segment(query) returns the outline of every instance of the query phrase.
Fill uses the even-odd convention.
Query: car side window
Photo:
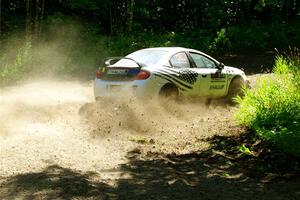
[[[190,68],[190,63],[188,58],[186,54],[187,53],[181,52],[176,54],[171,57],[170,62],[172,66],[172,67],[179,68]]]
[[[190,53],[191,56],[195,63],[197,68],[216,68],[216,66],[214,62],[208,58],[202,55],[195,53]]]

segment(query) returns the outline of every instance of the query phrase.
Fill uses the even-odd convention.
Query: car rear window
[[[131,58],[138,62],[139,63],[149,66],[156,65],[154,64],[158,63],[167,52],[168,51],[163,50],[159,50],[143,49],[145,50],[140,50],[132,53],[126,56],[126,57]],[[115,64],[115,65],[122,66],[132,66],[134,62],[127,59],[122,59],[116,63]]]

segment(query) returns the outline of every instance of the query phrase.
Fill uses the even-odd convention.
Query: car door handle
[[[202,75],[202,77],[207,77],[207,75]]]

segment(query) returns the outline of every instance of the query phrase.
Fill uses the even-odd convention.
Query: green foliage
[[[300,86],[299,88],[300,80],[299,78],[300,74],[300,69],[299,54],[298,59],[288,59],[281,56],[277,57],[274,69],[274,73],[271,77],[261,78],[255,89],[245,89],[245,97],[236,99],[239,104],[239,109],[236,114],[236,118],[243,124],[253,129],[263,138],[271,141],[278,145],[283,150],[287,152],[298,154],[300,155]]]
[[[256,6],[255,7],[256,10],[260,11],[264,10],[262,9],[265,8],[266,4],[265,0],[258,0],[258,2]]]
[[[12,81],[14,81],[20,79],[23,75],[23,73],[28,71],[30,62],[32,61],[32,46],[31,42],[27,41],[24,45],[17,49],[17,50],[14,57],[10,59],[10,55],[5,54],[1,55],[0,62],[0,84],[6,84]]]
[[[273,67],[273,72],[277,74],[283,75],[291,73],[291,69],[293,64],[290,60],[286,59],[282,56],[277,56],[276,58],[276,62],[274,68]]]
[[[207,36],[207,31],[199,30],[190,31],[181,33],[174,32],[158,33],[144,33],[146,32],[131,34],[133,35],[122,35],[112,36],[107,38],[107,48],[112,56],[116,56],[125,55],[131,52],[135,51],[139,49],[153,47],[160,47],[179,46],[193,48],[202,50],[207,51],[209,47],[211,41],[211,37]]]
[[[89,10],[96,10],[98,8],[97,4],[97,0],[71,0],[73,1],[68,0],[64,3],[74,9]]]
[[[249,148],[244,145],[246,144],[244,144],[240,146],[239,145],[238,149],[242,156],[247,155],[251,155],[252,157],[253,153]]]
[[[300,38],[297,36],[300,31],[300,23],[283,24],[279,23],[280,24],[267,25],[258,23],[249,23],[241,25],[229,26],[225,29],[221,29],[214,40],[212,47],[212,51],[236,51],[240,49],[258,49],[275,48],[273,47],[282,48],[286,48],[290,46],[300,46]]]
[[[134,33],[130,35],[122,35],[108,36],[100,34],[93,24],[81,25],[74,23],[67,18],[64,18],[61,14],[57,13],[53,17],[48,18],[44,26],[48,33],[42,35],[38,45],[36,44],[31,50],[31,45],[27,45],[27,48],[22,47],[19,51],[14,53],[15,60],[1,59],[2,66],[0,70],[2,75],[2,82],[16,76],[12,75],[25,70],[26,62],[32,61],[29,71],[37,71],[46,74],[63,74],[71,76],[88,77],[93,77],[94,71],[102,62],[105,58],[113,56],[123,56],[131,52],[144,48],[162,46],[179,46],[197,49],[206,52],[220,55],[232,51],[236,51],[240,49],[252,48],[265,47],[269,41],[264,35],[260,37],[254,30],[250,29],[244,32],[244,26],[231,27],[226,29],[222,29],[214,36],[213,32],[207,30],[197,29],[190,30],[183,32],[170,32],[160,33],[146,32]],[[251,35],[254,33],[259,36],[255,37]]]
[[[223,28],[221,30],[217,32],[217,36],[214,40],[211,46],[210,45],[210,49],[212,52],[223,53],[230,50],[231,48],[231,42],[226,34],[226,30],[227,29]]]
[[[229,41],[231,41],[232,47],[232,49],[256,48],[266,48],[268,43],[270,42],[269,37],[270,33],[266,30],[268,26],[265,26],[257,24],[247,24],[245,25],[228,27],[227,32],[227,36]]]
[[[135,0],[59,0],[54,0],[50,3],[46,3],[44,7],[41,0],[38,4],[34,3],[31,4],[32,18],[33,23],[41,18],[45,19],[55,13],[60,12],[71,17],[79,19],[83,21],[87,20],[96,24],[99,29],[103,30],[103,33],[126,33],[131,31],[124,29],[128,16],[133,15],[133,26],[138,28],[132,31],[140,32],[145,29],[152,32],[163,31],[169,32],[173,31],[177,32],[195,29],[219,30],[227,26],[233,26],[255,22],[264,24],[285,23],[289,23],[292,21],[297,21],[300,5],[299,1],[291,0],[258,0],[254,1],[246,0],[238,0],[234,1],[222,0],[176,0],[172,1],[160,0],[151,1]],[[26,24],[24,19],[26,18],[26,1],[21,0],[10,1],[6,0],[2,2],[2,32],[8,32],[18,29],[25,29]]]

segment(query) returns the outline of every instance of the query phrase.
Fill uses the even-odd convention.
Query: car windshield
[[[168,51],[163,50],[147,49],[143,49],[145,50],[140,50],[132,53],[127,56],[126,57],[130,58],[141,64],[149,66],[155,65],[167,52]],[[117,66],[121,66],[136,67],[137,65],[132,60],[126,59],[122,59],[120,60],[113,65]]]

